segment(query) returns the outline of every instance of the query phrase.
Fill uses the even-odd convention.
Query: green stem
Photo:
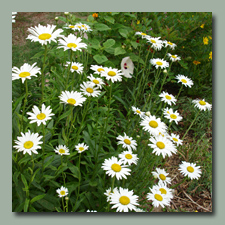
[[[188,132],[194,123],[198,116],[200,112],[200,110],[199,110],[191,124],[185,133],[182,138],[183,141],[185,137]]]
[[[181,85],[181,87],[177,96],[176,97],[177,100],[179,96],[183,87],[183,85]]]
[[[43,122],[42,125],[42,131],[43,137],[42,152],[43,155],[42,160],[42,177],[43,175],[44,169],[44,165],[45,155],[44,157],[45,151],[45,130]]]
[[[70,59],[70,64],[68,65],[67,78],[65,86],[67,90],[68,80],[69,82],[70,71],[72,63],[72,60],[73,50],[71,50]]]
[[[20,132],[23,130],[23,119],[25,112],[25,107],[27,102],[28,90],[27,79],[25,79],[25,90],[26,92],[24,102],[23,108],[21,121]]]
[[[64,197],[62,197],[62,203],[63,211],[65,212],[64,199]]]
[[[186,181],[187,180],[187,176],[183,178],[181,182],[170,187],[170,189],[174,189],[175,188]]]
[[[44,96],[44,92],[45,80],[44,72],[46,59],[47,51],[47,45],[45,45],[45,49],[44,58],[43,65],[41,73],[41,78],[42,82],[41,80],[42,85],[41,90],[42,94],[41,98],[41,102],[39,103],[43,103]]]
[[[79,162],[78,166],[79,170],[79,178],[78,189],[77,196],[76,200],[75,205],[76,206],[77,201],[79,197],[80,187],[81,175],[80,168],[81,154],[83,153],[78,153],[80,154],[79,157]]]

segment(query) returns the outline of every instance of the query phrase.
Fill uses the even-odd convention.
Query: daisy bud
[[[69,15],[69,12],[64,12],[65,15]]]
[[[125,45],[122,45],[123,50],[125,47]]]
[[[140,138],[139,134],[138,136],[137,134],[137,138]]]
[[[145,113],[146,116],[150,116],[151,115],[149,111]]]
[[[56,22],[58,19],[58,17],[55,17]]]
[[[66,202],[68,199],[69,201],[69,197],[65,197]]]
[[[167,70],[165,69],[164,68],[163,73],[167,73]]]

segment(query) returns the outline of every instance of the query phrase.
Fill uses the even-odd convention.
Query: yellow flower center
[[[121,170],[121,166],[118,164],[115,163],[111,165],[111,169],[115,172],[120,172]]]
[[[178,139],[177,138],[173,138],[174,141],[177,142],[178,142]]]
[[[167,42],[167,44],[172,45],[174,44],[171,42]]]
[[[96,84],[99,84],[99,81],[96,79],[95,79],[92,81]]]
[[[150,121],[149,124],[149,126],[153,128],[157,128],[158,127],[158,123],[155,121]]]
[[[78,28],[81,28],[81,26],[78,26]]]
[[[124,139],[124,143],[127,143],[125,144],[130,145],[131,143],[132,142],[128,139]]]
[[[166,180],[166,176],[162,174],[159,175],[159,176],[161,180]]]
[[[206,105],[206,102],[201,100],[200,102],[199,100],[199,104],[202,105]]]
[[[28,149],[32,148],[34,144],[33,143],[32,141],[26,141],[24,144],[24,148]]]
[[[68,103],[72,105],[74,105],[76,102],[76,100],[72,98],[71,98],[67,100]]]
[[[162,142],[157,142],[156,145],[159,149],[164,149],[165,148],[165,144]]]
[[[119,198],[119,202],[123,205],[128,205],[130,203],[130,199],[126,196],[122,196]]]
[[[75,66],[72,66],[73,71],[74,70],[78,70],[78,67],[74,65]]]
[[[60,153],[62,154],[66,152],[65,151],[64,149],[60,149],[59,152]]]
[[[167,194],[167,191],[163,188],[158,189],[161,191],[161,194]]]
[[[178,58],[174,55],[171,55],[172,58]]]
[[[66,193],[65,191],[60,191],[60,193],[63,197]]]
[[[98,68],[97,71],[100,72],[105,71],[103,68]]]
[[[187,83],[187,81],[185,79],[181,79],[181,80],[183,83]]]
[[[171,114],[169,113],[171,112],[167,111],[168,114]]]
[[[85,25],[82,25],[82,27],[85,27]]]
[[[41,113],[37,115],[37,119],[40,120],[42,120],[46,118],[46,115],[43,113]]]
[[[45,33],[44,33],[40,35],[39,36],[38,38],[42,40],[46,40],[51,38],[51,34]]]
[[[161,195],[157,194],[154,195],[154,196],[156,200],[161,201],[163,201],[163,197]]]
[[[74,43],[69,43],[68,42],[67,47],[72,48],[76,48],[78,46]]]
[[[93,89],[91,88],[86,88],[86,91],[89,93],[93,93]]]
[[[140,114],[141,112],[138,110],[135,111]]]
[[[74,28],[76,26],[70,25],[69,28]]]
[[[158,65],[163,65],[163,63],[159,61],[155,63]]]
[[[108,74],[110,76],[115,76],[116,74],[117,73],[113,71],[109,71]]]
[[[26,77],[30,76],[30,73],[28,72],[21,72],[19,75],[19,77],[25,78]]]
[[[128,159],[132,159],[133,158],[131,154],[127,154],[124,156]]]
[[[79,150],[82,151],[84,150],[84,147],[79,147]]]
[[[156,41],[152,39],[151,40],[152,43],[156,43]]]
[[[167,95],[164,97],[169,100],[171,100],[171,96]]]
[[[177,119],[177,116],[174,114],[170,114],[170,118],[173,119]]]
[[[194,168],[190,166],[188,166],[187,169],[188,172],[193,173],[194,172]]]
[[[141,35],[148,35],[145,33],[141,33]]]

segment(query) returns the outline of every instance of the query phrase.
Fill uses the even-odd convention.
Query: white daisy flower
[[[129,168],[125,168],[128,166],[122,164],[124,163],[121,161],[123,160],[119,160],[115,157],[113,156],[109,159],[105,159],[105,160],[101,167],[104,170],[106,170],[106,174],[107,174],[112,177],[117,176],[115,177],[119,180],[123,178],[127,179],[126,175],[130,175],[131,170]]]
[[[122,160],[124,164],[127,164],[128,162],[128,165],[135,164],[137,165],[137,162],[139,158],[138,159],[137,154],[133,154],[132,151],[123,151],[122,153],[117,156]]]
[[[135,212],[146,212],[144,210],[136,207]]]
[[[55,191],[57,192],[59,197],[61,198],[62,197],[66,197],[64,196],[68,195],[68,189],[65,187],[61,186],[61,188],[59,188]]]
[[[186,88],[187,86],[191,88],[192,84],[193,86],[193,81],[189,78],[183,75],[179,75],[179,73],[176,77],[177,80],[178,78],[178,84],[180,82],[184,85],[185,85]]]
[[[80,74],[83,73],[83,67],[84,69],[83,64],[75,62],[69,63],[71,62],[66,62],[65,66],[67,67],[70,66],[70,71],[72,72],[76,72]]]
[[[82,106],[82,104],[86,99],[86,97],[82,97],[84,96],[80,93],[76,91],[70,91],[72,92],[66,91],[62,91],[61,95],[59,97],[61,101],[61,103],[64,103],[76,106]]]
[[[56,115],[52,113],[51,114],[52,110],[49,105],[46,109],[46,107],[43,103],[42,105],[42,107],[41,111],[39,110],[37,106],[33,106],[33,110],[32,108],[33,113],[31,112],[27,112],[28,116],[29,115],[31,116],[27,118],[31,120],[30,123],[34,123],[37,122],[38,127],[42,122],[45,126],[46,125],[46,121],[51,119],[51,116]]]
[[[165,133],[167,128],[168,127],[164,124],[166,123],[161,122],[161,119],[159,118],[157,118],[153,115],[148,116],[150,117],[146,117],[141,121],[140,125],[144,127],[143,128],[144,130],[149,132],[152,135],[158,135],[161,131],[161,133]]]
[[[24,63],[24,65],[19,68],[18,68],[14,66],[12,69],[12,80],[21,79],[23,84],[26,78],[27,79],[31,79],[31,76],[33,76],[37,77],[38,72],[40,74],[41,74],[40,70],[41,70],[39,67],[35,66],[37,64],[35,63],[32,65],[30,65],[26,63]]]
[[[170,54],[171,53],[167,53],[167,55],[172,62],[178,61],[182,60],[181,59],[179,56]]]
[[[86,44],[81,42],[83,40],[79,37],[74,36],[76,35],[70,34],[69,33],[68,37],[63,36],[62,39],[59,39],[59,44],[60,46],[56,48],[63,48],[64,50],[65,51],[69,49],[71,49],[73,51],[82,51],[82,48],[87,48],[87,45]]]
[[[14,16],[18,13],[16,12],[12,12],[12,23],[15,23],[15,17],[17,16]]]
[[[87,146],[87,145],[83,143],[80,143],[75,146],[75,150],[77,150],[79,154],[80,153],[81,153],[85,151],[86,150],[88,150],[89,146]]]
[[[134,113],[134,114],[139,115],[142,119],[144,117],[145,113],[140,110],[140,109],[133,106],[132,105],[132,109]]]
[[[62,156],[63,155],[70,155],[69,150],[65,145],[60,145],[54,149],[54,151]]]
[[[182,120],[183,118],[184,117],[180,116],[178,112],[177,113],[177,109],[174,113],[173,110],[174,109],[169,109],[169,113],[166,112],[168,111],[166,108],[166,111],[164,113],[165,118],[169,119],[169,123],[170,122],[174,121],[177,125],[178,123],[178,122]]]
[[[154,207],[158,207],[160,206],[164,208],[165,206],[169,206],[170,204],[170,198],[166,198],[166,195],[161,193],[161,191],[153,189],[150,188],[150,190],[151,192],[147,194],[147,199],[152,201],[152,203]]]
[[[152,137],[149,139],[152,144],[148,144],[148,146],[149,146],[153,149],[153,153],[154,153],[159,156],[161,154],[163,157],[164,159],[168,154],[169,158],[172,154],[172,153],[176,153],[177,150],[176,150],[175,146],[167,137],[159,135],[160,136],[156,136]]]
[[[82,82],[84,83],[80,85],[81,89],[80,89],[83,94],[87,96],[97,97],[98,96],[101,94],[101,91],[98,90],[98,87],[94,87],[94,84],[91,82]]]
[[[168,188],[167,185],[160,180],[157,185],[155,185],[151,188],[157,191],[160,191],[162,195],[163,194],[165,195],[165,199],[166,198],[172,199],[173,197],[172,189]]]
[[[44,142],[40,141],[40,139],[44,136],[39,136],[39,134],[37,133],[31,133],[29,129],[25,134],[21,132],[22,137],[17,137],[18,140],[15,140],[16,145],[14,146],[13,147],[17,149],[18,152],[21,152],[22,150],[23,154],[29,153],[27,154],[31,155],[31,153],[38,154],[37,149],[41,149],[41,146],[38,146]]]
[[[133,74],[134,69],[134,65],[132,61],[129,56],[124,58],[123,58],[121,62],[121,67],[122,73],[123,73],[125,77],[130,78],[131,78],[133,77],[129,74]]]
[[[51,42],[52,41],[56,42],[56,40],[59,36],[60,37],[64,36],[59,34],[63,32],[63,30],[62,29],[58,29],[54,31],[54,30],[56,27],[56,25],[51,25],[43,26],[39,24],[33,28],[34,27],[28,28],[28,30],[31,34],[30,33],[26,39],[30,39],[32,43],[33,42],[38,42],[43,45],[47,45],[48,41],[50,44]]]
[[[171,42],[165,40],[164,43],[165,47],[169,46],[173,51],[177,45]]]
[[[133,138],[126,135],[125,131],[124,134],[124,136],[119,135],[116,139],[120,141],[117,143],[117,145],[122,144],[123,149],[124,148],[127,148],[129,151],[136,150],[136,148],[137,144],[135,140],[133,140]]]
[[[112,188],[110,188],[112,187],[108,188],[104,194],[105,195],[107,196],[107,202],[109,202],[111,198],[111,194],[117,192],[118,192],[118,188],[117,187],[113,188],[113,192],[112,193]]]
[[[88,210],[85,212],[98,212],[95,210]]]
[[[90,69],[94,71],[94,74],[100,74],[105,71],[105,67],[96,65],[91,65]]]
[[[147,36],[150,36],[143,32],[136,32],[135,35],[141,35],[143,39],[144,38]]]
[[[76,23],[75,26],[75,30],[82,31],[82,23]]]
[[[139,205],[138,202],[138,196],[136,195],[134,195],[133,191],[134,190],[130,191],[127,189],[126,189],[119,187],[119,190],[116,192],[111,194],[111,197],[110,204],[113,204],[112,209],[115,207],[117,212],[127,212],[130,210],[135,210],[137,205]]]
[[[154,37],[156,38],[152,37],[147,37],[146,39],[148,40],[146,41],[152,44],[151,47],[152,48],[156,50],[161,50],[163,46],[163,41],[158,39],[162,38],[160,37]]]
[[[70,29],[74,31],[76,30],[76,26],[71,24],[67,25],[63,28],[68,29]]]
[[[166,175],[170,174],[165,172],[167,171],[163,170],[165,169],[156,168],[156,173],[154,170],[152,173],[155,178],[157,178],[165,184],[171,184],[171,178]]]
[[[110,80],[114,83],[116,81],[122,81],[122,76],[124,75],[121,70],[111,68],[111,67],[109,68],[105,67],[104,70],[106,71],[102,71],[100,75],[103,77],[104,77],[108,80]]]
[[[171,94],[167,94],[169,93],[163,91],[159,96],[160,97],[161,97],[163,102],[170,104],[168,105],[176,104],[177,99]]]
[[[182,160],[182,164],[179,165],[179,169],[177,170],[181,170],[180,171],[184,176],[188,176],[191,180],[194,179],[199,179],[201,175],[200,174],[202,173],[200,169],[200,166],[196,166],[196,164],[195,163],[191,163],[183,161]]]
[[[105,84],[101,78],[95,78],[91,73],[90,76],[87,77],[91,82],[99,88],[102,89],[102,85],[106,85]]]
[[[85,24],[81,24],[81,30],[84,32],[88,32],[92,31],[92,30],[89,25]]]
[[[169,63],[166,61],[162,59],[157,58],[156,59],[152,59],[151,58],[150,63],[157,68],[155,69],[158,69],[159,66],[161,69],[168,67],[169,67]]]
[[[180,136],[173,133],[170,135],[170,139],[175,143],[176,143],[177,147],[178,146],[183,144],[183,141],[178,137]]]
[[[195,99],[197,100],[192,100],[192,101],[195,105],[195,107],[200,108],[198,109],[206,111],[207,109],[210,110],[211,110],[212,106],[212,105],[206,102],[205,99],[199,100],[201,99]]]

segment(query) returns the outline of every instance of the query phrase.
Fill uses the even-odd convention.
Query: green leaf
[[[94,26],[95,29],[99,31],[104,31],[112,29],[111,28],[104,24],[100,23],[96,23]]]
[[[118,30],[120,34],[120,35],[124,37],[125,38],[127,38],[127,36],[129,32],[125,29],[120,29]]]
[[[21,175],[22,181],[26,189],[28,190],[28,185],[26,179],[22,173]]]
[[[97,181],[91,181],[90,180],[89,185],[93,187],[98,185]]]
[[[131,45],[136,49],[138,46],[140,44],[135,41],[131,41]]]
[[[60,16],[58,17],[59,19],[60,20],[64,22],[67,23],[67,21],[65,17]]]
[[[97,54],[98,55],[93,56],[93,57],[98,64],[102,64],[104,62],[108,61],[108,60],[106,56]]]
[[[60,116],[58,120],[59,121],[70,115],[71,111],[69,110],[67,111]]]
[[[137,18],[136,17],[134,14],[128,13],[124,13],[124,16],[128,16],[133,18]]]
[[[129,107],[127,105],[122,99],[115,95],[112,96],[124,105],[124,106],[127,110],[127,112]]]
[[[72,173],[75,177],[79,178],[79,173],[80,175],[79,168],[74,165],[70,163],[69,164],[69,168]]]
[[[94,38],[95,39],[91,39],[88,41],[91,47],[92,48],[97,49],[97,50],[101,48],[101,46],[99,40],[98,40]]]
[[[108,39],[107,41],[103,43],[103,45],[105,48],[109,48],[113,46],[115,44],[115,40],[113,39]]]
[[[104,19],[109,22],[113,24],[114,24],[115,20],[114,18],[109,16],[105,16]]]
[[[114,55],[117,56],[115,55],[125,54],[126,52],[123,48],[119,47],[115,48],[115,50]]]
[[[120,14],[119,12],[111,12],[111,14],[112,16]]]
[[[41,199],[37,202],[46,209],[51,210],[49,211],[54,211],[55,207],[55,205],[48,201],[44,199]]]
[[[45,197],[46,194],[42,194],[44,195],[39,195],[31,199],[30,203],[32,204],[32,203],[41,199]]]
[[[89,15],[87,19],[87,21],[91,22],[94,21],[94,17],[91,15]]]
[[[30,200],[26,198],[24,206],[24,212],[27,212],[29,205]]]

